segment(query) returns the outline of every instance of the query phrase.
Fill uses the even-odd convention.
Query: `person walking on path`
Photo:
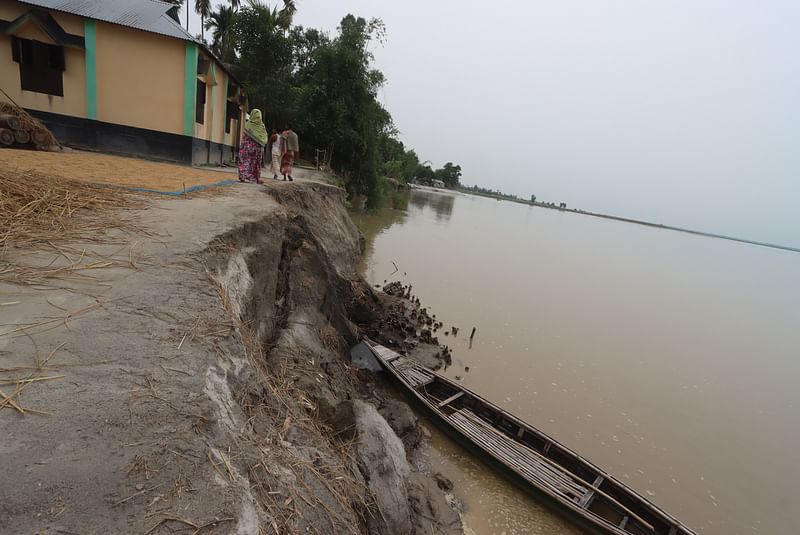
[[[281,172],[281,164],[283,153],[285,149],[285,145],[283,137],[274,129],[273,133],[269,140],[268,149],[271,159],[271,170],[273,173],[273,179],[278,179],[278,176]]]
[[[261,183],[261,170],[264,154],[264,147],[268,141],[268,135],[262,117],[261,111],[253,108],[245,124],[239,151],[239,180],[242,182],[250,182]]]
[[[288,179],[293,182],[292,176],[294,160],[299,154],[299,140],[297,134],[289,127],[282,133],[282,135],[285,141],[285,151],[282,157],[281,170],[284,180]]]

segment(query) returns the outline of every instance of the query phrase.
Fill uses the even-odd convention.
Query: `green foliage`
[[[298,126],[302,129],[304,138],[314,146],[327,148],[332,167],[341,171],[347,179],[348,190],[353,194],[366,195],[368,206],[375,206],[381,197],[380,186],[378,180],[379,162],[378,139],[392,128],[391,115],[377,102],[377,93],[384,80],[382,73],[372,68],[373,57],[367,46],[372,40],[383,38],[384,24],[378,19],[367,20],[349,15],[341,20],[339,35],[332,40],[319,40],[309,54],[304,47],[306,67],[297,72],[300,85]],[[308,42],[302,41],[302,46],[307,46]]]
[[[407,150],[402,142],[397,140],[394,133],[385,133],[379,140],[379,156],[382,163],[381,173],[385,176],[391,177],[406,182],[412,181],[419,166],[419,158],[414,150]]]
[[[292,83],[292,63],[293,53],[290,39],[283,32],[280,25],[280,18],[278,10],[253,1],[247,6],[235,13],[231,34],[235,52],[238,58],[237,64],[233,67],[234,73],[245,84],[251,107],[261,109],[265,116],[265,121],[269,129],[285,127],[295,108],[296,92]]]
[[[305,155],[310,158],[312,149],[325,149],[332,169],[342,178],[349,193],[354,196],[365,196],[368,208],[394,197],[394,187],[388,187],[380,177],[384,176],[408,183],[420,174],[433,180],[437,172],[449,187],[457,186],[462,168],[449,163],[440,171],[421,165],[418,155],[400,141],[390,114],[378,101],[378,91],[385,81],[383,74],[375,68],[371,45],[384,42],[385,28],[381,19],[368,19],[348,15],[343,18],[335,35],[291,24],[297,8],[294,0],[283,0],[282,7],[268,5],[261,0],[249,0],[240,7],[239,1],[230,1],[230,7],[221,4],[216,11],[208,11],[204,27],[211,32],[211,49],[243,83],[251,108],[262,109],[268,130],[292,127],[301,138],[301,151],[310,151]]]
[[[204,26],[206,30],[212,30],[212,35],[211,51],[224,63],[229,66],[235,63],[237,60],[235,49],[235,36],[233,32],[233,26],[236,14],[232,7],[220,6],[217,11],[211,12],[205,22]]]
[[[416,178],[422,182],[430,183],[434,179],[436,178],[434,170],[428,165],[418,165],[414,173]]]
[[[460,165],[455,165],[451,162],[447,162],[442,169],[437,169],[434,173],[435,178],[442,181],[448,188],[454,188],[458,186],[461,175],[461,169]]]
[[[479,195],[492,197],[500,199],[516,200],[520,200],[519,197],[513,194],[508,194],[504,193],[499,190],[493,190],[488,188],[484,188],[477,185],[474,185],[470,187],[460,187],[459,190]]]

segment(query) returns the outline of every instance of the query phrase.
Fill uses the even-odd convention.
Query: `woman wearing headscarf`
[[[261,111],[253,108],[245,124],[239,151],[239,180],[242,182],[250,182],[261,183],[261,168],[263,160],[264,147],[268,141],[268,135],[262,117]]]
[[[285,142],[285,149],[281,161],[281,173],[285,181],[288,178],[291,182],[292,180],[293,165],[295,160],[299,155],[299,142],[297,134],[289,127],[287,125],[287,129],[281,134]]]

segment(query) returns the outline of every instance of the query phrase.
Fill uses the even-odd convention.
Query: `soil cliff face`
[[[241,410],[236,421],[227,422],[234,429],[245,429],[261,459],[248,470],[255,497],[265,515],[264,522],[275,525],[280,532],[377,533],[403,534],[458,531],[457,515],[444,505],[442,493],[421,474],[413,472],[403,443],[375,406],[382,405],[373,395],[372,379],[347,365],[346,349],[359,341],[360,325],[369,324],[382,313],[379,299],[356,272],[364,241],[346,213],[341,190],[329,186],[317,185],[269,190],[282,209],[222,235],[208,248],[206,263],[231,313],[238,320],[249,362],[225,373]]]
[[[442,494],[420,474],[413,475],[403,442],[371,402],[380,405],[368,383],[373,380],[347,365],[346,349],[360,340],[359,324],[369,324],[382,313],[379,299],[355,271],[363,249],[363,239],[347,215],[341,190],[320,184],[303,187],[286,187],[269,191],[282,209],[222,235],[208,248],[206,263],[229,310],[239,323],[248,358],[235,373],[225,372],[241,411],[236,421],[227,422],[234,429],[246,429],[261,460],[248,470],[256,498],[266,516],[264,522],[275,523],[280,532],[320,532],[386,533],[407,534],[458,529],[457,515],[443,505]],[[429,511],[413,511],[422,501]],[[437,517],[431,522],[431,510]]]
[[[393,398],[380,376],[352,369],[345,355],[366,328],[382,323],[383,301],[355,271],[364,243],[346,213],[342,191],[319,182],[271,183],[267,188],[236,186],[220,196],[158,201],[141,212],[137,230],[117,233],[102,242],[59,245],[59,252],[26,251],[14,259],[34,267],[67,263],[70,249],[109,260],[93,267],[91,277],[61,281],[33,289],[0,279],[0,289],[18,308],[1,322],[12,326],[0,333],[0,355],[6,370],[35,368],[57,376],[45,388],[36,383],[25,391],[24,405],[48,411],[49,415],[0,411],[2,467],[0,471],[0,533],[173,533],[177,528],[207,534],[335,533],[380,534],[462,533],[460,519],[432,478],[422,473],[414,463],[419,434],[415,417],[403,402]],[[65,319],[36,330],[38,318],[51,316],[65,310]]]

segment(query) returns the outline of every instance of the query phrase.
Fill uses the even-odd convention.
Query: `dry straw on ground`
[[[181,192],[194,186],[208,185],[228,180],[237,180],[236,172],[218,171],[171,163],[166,163],[99,153],[80,151],[48,152],[24,150],[9,148],[0,150],[0,168],[13,168],[28,169],[90,183],[98,183],[128,187],[135,187],[164,192]]]
[[[107,230],[125,226],[126,222],[115,208],[133,207],[141,202],[120,189],[97,186],[36,171],[11,168],[0,169],[0,257],[6,247],[29,245],[68,238],[91,237]]]

